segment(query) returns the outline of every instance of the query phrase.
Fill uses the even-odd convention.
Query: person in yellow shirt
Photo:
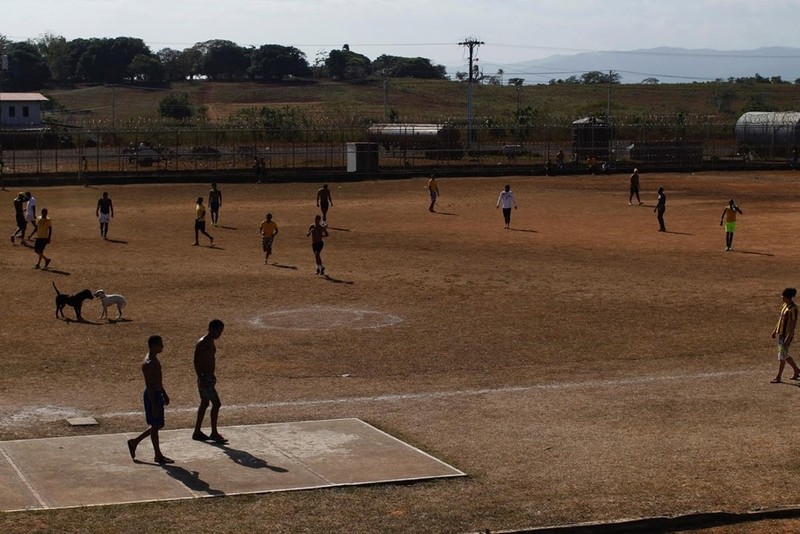
[[[429,208],[429,212],[434,212],[434,206],[437,200],[440,195],[435,175],[431,175],[431,178],[429,179],[427,187],[429,191],[431,200]]]
[[[265,255],[264,265],[268,264],[268,259],[272,251],[272,244],[275,237],[278,233],[278,228],[276,223],[272,219],[272,213],[267,213],[264,221],[261,222],[260,231],[262,242],[262,248]]]
[[[195,240],[193,244],[195,246],[199,246],[199,232],[209,238],[211,247],[213,247],[213,242],[214,238],[206,232],[206,209],[203,203],[203,197],[198,197],[196,205],[195,232]]]
[[[795,288],[785,288],[781,294],[783,302],[778,322],[775,328],[771,334],[772,338],[777,338],[778,344],[778,350],[779,368],[776,376],[770,383],[780,383],[785,364],[789,363],[794,372],[791,379],[796,380],[800,379],[800,369],[795,363],[792,357],[788,354],[789,348],[792,343],[798,316],[798,308],[796,304],[793,300],[798,292]]]
[[[42,261],[44,258],[44,268],[47,269],[52,260],[44,255],[44,251],[46,247],[50,242],[52,234],[52,224],[51,219],[48,218],[48,209],[42,209],[40,217],[37,218],[36,223],[36,238],[34,244],[34,252],[36,252],[38,256],[38,261],[34,268],[39,269]]]
[[[744,214],[735,203],[733,199],[729,199],[729,205],[725,207],[720,218],[720,226],[723,226],[723,221],[724,219],[724,224],[726,236],[726,251],[732,251],[733,249],[732,245],[736,224],[736,214]]]

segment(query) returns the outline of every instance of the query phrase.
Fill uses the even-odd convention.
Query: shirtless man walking
[[[114,212],[112,200],[109,197],[107,192],[103,192],[102,197],[98,199],[96,210],[96,217],[98,217],[100,226],[100,234],[103,239],[107,239],[108,228],[110,219],[114,217]]]
[[[160,449],[158,431],[165,425],[164,407],[170,403],[169,397],[163,386],[162,377],[162,367],[157,355],[163,351],[163,342],[161,337],[157,335],[148,337],[148,351],[141,366],[145,382],[145,389],[143,396],[146,422],[150,427],[135,438],[127,440],[130,457],[135,460],[136,450],[141,441],[150,436],[155,453],[154,462],[161,464],[171,464],[175,461],[165,456]]]
[[[212,183],[211,186],[208,197],[208,203],[211,215],[211,226],[218,227],[218,220],[219,210],[222,204],[222,192],[217,187],[217,183]]]
[[[323,237],[327,237],[329,235],[325,227],[320,222],[321,219],[320,215],[316,215],[314,224],[310,225],[306,236],[311,236],[312,240],[312,250],[314,254],[316,262],[316,274],[323,275],[326,273],[321,259],[321,252],[324,246]]]
[[[327,214],[329,207],[333,204],[330,191],[328,187],[328,184],[324,184],[317,192],[317,198],[316,203],[318,208],[319,206],[321,212],[322,226],[327,226]]]
[[[209,324],[207,334],[200,338],[196,344],[194,356],[194,366],[197,376],[198,389],[201,401],[198,409],[196,423],[192,439],[198,441],[212,441],[219,444],[223,444],[228,442],[218,431],[217,427],[218,415],[221,404],[216,388],[215,365],[216,361],[215,357],[216,351],[215,340],[221,336],[224,329],[224,323],[218,319],[214,319]],[[202,432],[202,425],[208,404],[212,405],[210,414],[211,434],[207,435]]]

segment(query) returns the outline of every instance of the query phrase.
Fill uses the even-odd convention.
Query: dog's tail
[[[62,293],[57,289],[57,288],[53,280],[52,284],[57,294],[58,295]]]

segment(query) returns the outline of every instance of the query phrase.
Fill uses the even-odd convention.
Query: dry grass
[[[108,187],[117,211],[108,242],[100,240],[93,212],[100,188],[50,188],[33,191],[55,221],[51,272],[33,270],[34,252],[8,243],[0,261],[2,269],[4,371],[0,377],[0,439],[139,430],[141,416],[113,415],[138,410],[141,377],[138,368],[148,334],[163,334],[165,382],[176,409],[196,404],[191,358],[193,344],[211,317],[222,317],[228,327],[218,343],[223,425],[341,417],[360,417],[469,473],[468,479],[195,501],[0,515],[3,531],[133,532],[148,523],[158,530],[314,532],[446,532],[514,528],[721,509],[738,511],[796,504],[792,473],[800,466],[795,453],[794,386],[767,384],[777,366],[770,336],[784,286],[797,285],[796,200],[786,192],[796,188],[797,174],[643,175],[645,207],[627,206],[627,177],[510,178],[521,205],[508,232],[493,204],[504,181],[484,179],[441,179],[440,214],[428,214],[424,180],[332,184],[331,233],[324,254],[330,280],[315,276],[305,231],[315,212],[313,184],[222,185],[225,199],[214,248],[191,246],[194,198],[207,192],[207,185]],[[268,313],[312,306],[378,311],[403,318],[398,325],[364,330],[329,325],[335,310],[319,318],[318,330],[267,330],[252,322]],[[101,288],[127,296],[126,322],[95,321],[100,304],[87,303],[85,324],[54,320],[52,280],[65,292]],[[733,253],[726,253],[718,215],[731,195],[744,210]],[[272,265],[264,267],[256,228],[268,209],[280,227]],[[658,233],[652,207],[658,184],[669,194],[666,235]],[[69,430],[62,421],[66,413],[92,414],[102,421],[99,430]],[[192,413],[168,413],[168,428],[190,428]]]

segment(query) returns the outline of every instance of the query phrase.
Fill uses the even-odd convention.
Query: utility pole
[[[388,120],[388,70],[384,68],[381,72],[383,79],[383,97],[384,117],[384,121]]]
[[[469,51],[468,93],[468,129],[467,148],[470,148],[473,137],[473,123],[472,100],[472,92],[474,75],[473,64],[476,59],[474,57],[474,50],[485,43],[472,37],[469,37],[458,43],[461,46],[467,47]]]

